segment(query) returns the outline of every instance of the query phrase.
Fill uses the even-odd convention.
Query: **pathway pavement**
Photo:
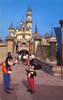
[[[3,81],[3,78],[1,70],[1,65],[0,68],[0,100],[63,100],[63,80],[61,80],[61,79],[51,75],[52,74],[49,74],[41,70],[37,71],[37,77],[35,78],[36,90],[34,94],[29,94],[31,93],[27,92],[27,79],[25,70],[25,66],[26,67],[28,66],[21,64],[19,64],[13,67],[13,72],[11,76],[11,87],[15,88],[14,89],[11,94],[8,94],[4,92],[3,87],[3,83],[2,85]]]

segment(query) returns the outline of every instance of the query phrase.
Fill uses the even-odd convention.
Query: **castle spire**
[[[27,11],[26,18],[27,16],[26,23],[28,28],[31,33],[32,31],[32,9],[29,8]]]
[[[53,24],[52,27],[50,37],[56,37],[55,34]]]
[[[13,21],[10,26],[10,28],[13,28]]]
[[[37,23],[35,26],[35,33],[38,33]]]
[[[18,29],[18,21],[17,24],[16,29]]]

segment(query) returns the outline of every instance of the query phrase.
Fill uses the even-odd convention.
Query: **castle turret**
[[[35,31],[33,35],[34,39],[37,40],[41,40],[41,35],[39,34],[37,24],[35,26]]]
[[[50,47],[50,61],[56,61],[56,42],[57,42],[55,37],[52,35],[49,40],[48,43],[49,41]]]
[[[15,27],[14,29],[13,24],[11,24],[8,29],[9,34],[13,37],[15,37]]]
[[[35,31],[33,35],[33,37],[35,41],[35,53],[36,53],[38,49],[38,45],[42,44],[41,43],[41,37],[38,31],[38,28],[36,23],[35,27]],[[38,54],[38,53],[37,52],[37,54]]]
[[[31,33],[32,31],[32,10],[30,9],[27,10],[27,16],[26,14],[27,18],[26,23],[28,28]]]

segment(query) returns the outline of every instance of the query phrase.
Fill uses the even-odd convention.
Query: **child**
[[[32,68],[29,68],[25,69],[27,73],[27,77],[28,85],[28,92],[33,93],[34,93],[35,89],[34,76],[36,76],[36,70],[35,70]]]

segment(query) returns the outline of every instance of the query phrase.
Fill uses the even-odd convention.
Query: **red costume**
[[[27,71],[27,76],[28,86],[28,91],[32,93],[33,92],[35,91],[35,85],[34,80],[34,76],[36,76],[36,71],[30,68],[29,68],[25,70]]]

